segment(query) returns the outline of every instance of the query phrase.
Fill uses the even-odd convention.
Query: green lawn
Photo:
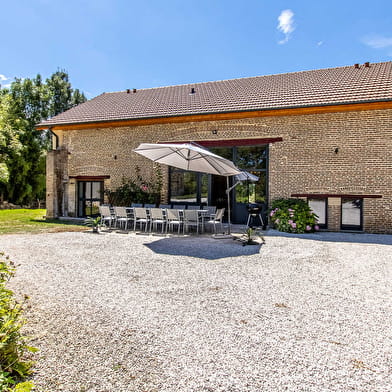
[[[47,211],[43,209],[14,209],[12,210],[0,210],[0,234],[31,233],[57,232],[68,231],[81,231],[86,230],[86,226],[78,225],[73,223],[52,219],[54,220],[46,220],[44,217]]]

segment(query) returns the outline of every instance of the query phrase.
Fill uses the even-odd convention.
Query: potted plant
[[[101,217],[99,216],[97,217],[87,217],[87,218],[84,223],[86,226],[91,227],[92,227],[92,232],[95,233],[99,233],[99,228],[101,225]]]
[[[247,227],[247,228],[239,239],[242,243],[243,246],[250,245],[258,245],[265,244],[265,238],[261,235],[262,234],[252,227]]]

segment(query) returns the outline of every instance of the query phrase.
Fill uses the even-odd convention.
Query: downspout
[[[52,129],[53,128],[48,128],[49,133],[53,136],[55,137],[55,147],[56,148],[51,148],[56,150],[59,146],[59,139],[58,135],[53,132]],[[52,147],[53,147],[53,143],[52,142]]]

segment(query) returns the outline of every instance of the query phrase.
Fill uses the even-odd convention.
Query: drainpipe
[[[59,146],[59,139],[58,135],[53,132],[51,128],[48,128],[49,133],[53,136],[55,137],[55,148],[51,148],[54,149],[56,150]]]

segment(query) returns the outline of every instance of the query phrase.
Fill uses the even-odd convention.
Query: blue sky
[[[110,0],[14,0],[2,2],[0,9],[0,83],[5,86],[15,77],[32,77],[39,73],[45,78],[59,68],[68,70],[73,85],[86,93],[89,98],[104,92],[123,90],[127,88],[144,88],[281,73],[348,65],[356,63],[392,61],[392,2],[388,0],[365,1],[361,0],[298,1],[208,0]]]

